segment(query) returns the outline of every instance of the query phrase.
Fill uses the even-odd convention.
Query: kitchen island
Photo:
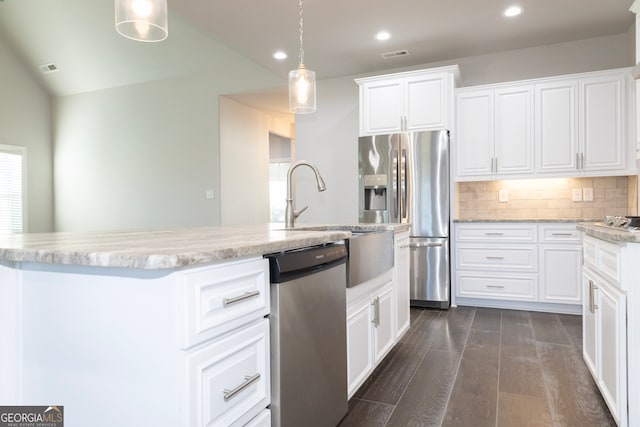
[[[4,339],[0,351],[0,405],[64,405],[67,426],[153,425],[158,426],[242,425],[252,422],[256,426],[269,417],[269,324],[266,318],[270,307],[268,262],[261,256],[270,253],[322,244],[349,238],[352,228],[375,229],[386,225],[319,225],[285,231],[280,224],[250,226],[224,226],[142,231],[25,234],[0,237],[0,333]],[[222,387],[239,372],[246,372],[230,387]],[[389,226],[397,231],[407,226]]]
[[[584,263],[582,281],[584,298],[583,309],[583,357],[613,416],[620,427],[640,425],[640,368],[636,362],[640,357],[640,281],[640,232],[608,226],[602,223],[581,223],[576,226],[583,234],[583,255]]]

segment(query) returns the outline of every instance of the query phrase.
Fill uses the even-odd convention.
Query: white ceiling
[[[159,43],[133,42],[118,35],[114,28],[113,0],[0,0],[0,35],[43,82],[52,95],[67,95],[188,74],[220,66],[219,57],[231,48],[280,77],[284,87],[288,71],[297,67],[298,33],[298,0],[169,0],[169,39]],[[634,21],[634,15],[629,10],[633,0],[430,0],[307,0],[304,4],[304,45],[306,66],[316,72],[318,79],[379,71],[501,51],[628,32]],[[501,15],[504,8],[515,2],[524,8],[523,15],[508,20]],[[384,60],[380,53],[408,49],[410,56]],[[54,62],[61,71],[46,75],[41,75],[38,66]],[[379,42],[374,39],[375,32],[383,29],[391,33],[391,40]],[[272,58],[273,51],[285,50],[290,58],[280,62]],[[260,96],[265,99],[280,91],[265,91]]]

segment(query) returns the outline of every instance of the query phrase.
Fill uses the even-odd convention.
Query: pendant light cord
[[[299,0],[299,40],[300,44],[299,53],[299,68],[304,68],[304,62],[303,39],[303,0]]]

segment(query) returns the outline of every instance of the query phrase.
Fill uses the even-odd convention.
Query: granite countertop
[[[573,218],[551,219],[530,218],[514,219],[502,219],[493,218],[489,219],[454,219],[453,222],[456,223],[567,223],[590,222],[594,222],[601,221],[603,218]]]
[[[383,230],[402,231],[409,226],[405,224],[334,224],[298,225],[294,230],[285,230],[283,224],[262,224],[258,225],[240,225],[174,228],[158,230],[101,232],[67,232],[0,235],[0,263],[15,262],[29,262],[100,267],[111,267],[150,270],[176,268],[265,254],[321,244],[348,238],[351,230]]]
[[[625,229],[609,226],[601,222],[589,223],[584,222],[577,224],[576,228],[581,231],[590,236],[613,242],[623,242],[640,243],[640,231],[632,231]]]

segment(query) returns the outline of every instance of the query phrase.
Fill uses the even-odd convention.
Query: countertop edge
[[[584,232],[587,235],[615,243],[640,243],[640,233],[636,232],[632,232],[624,229],[619,229],[600,223],[582,222],[577,224],[576,228],[580,231]]]

